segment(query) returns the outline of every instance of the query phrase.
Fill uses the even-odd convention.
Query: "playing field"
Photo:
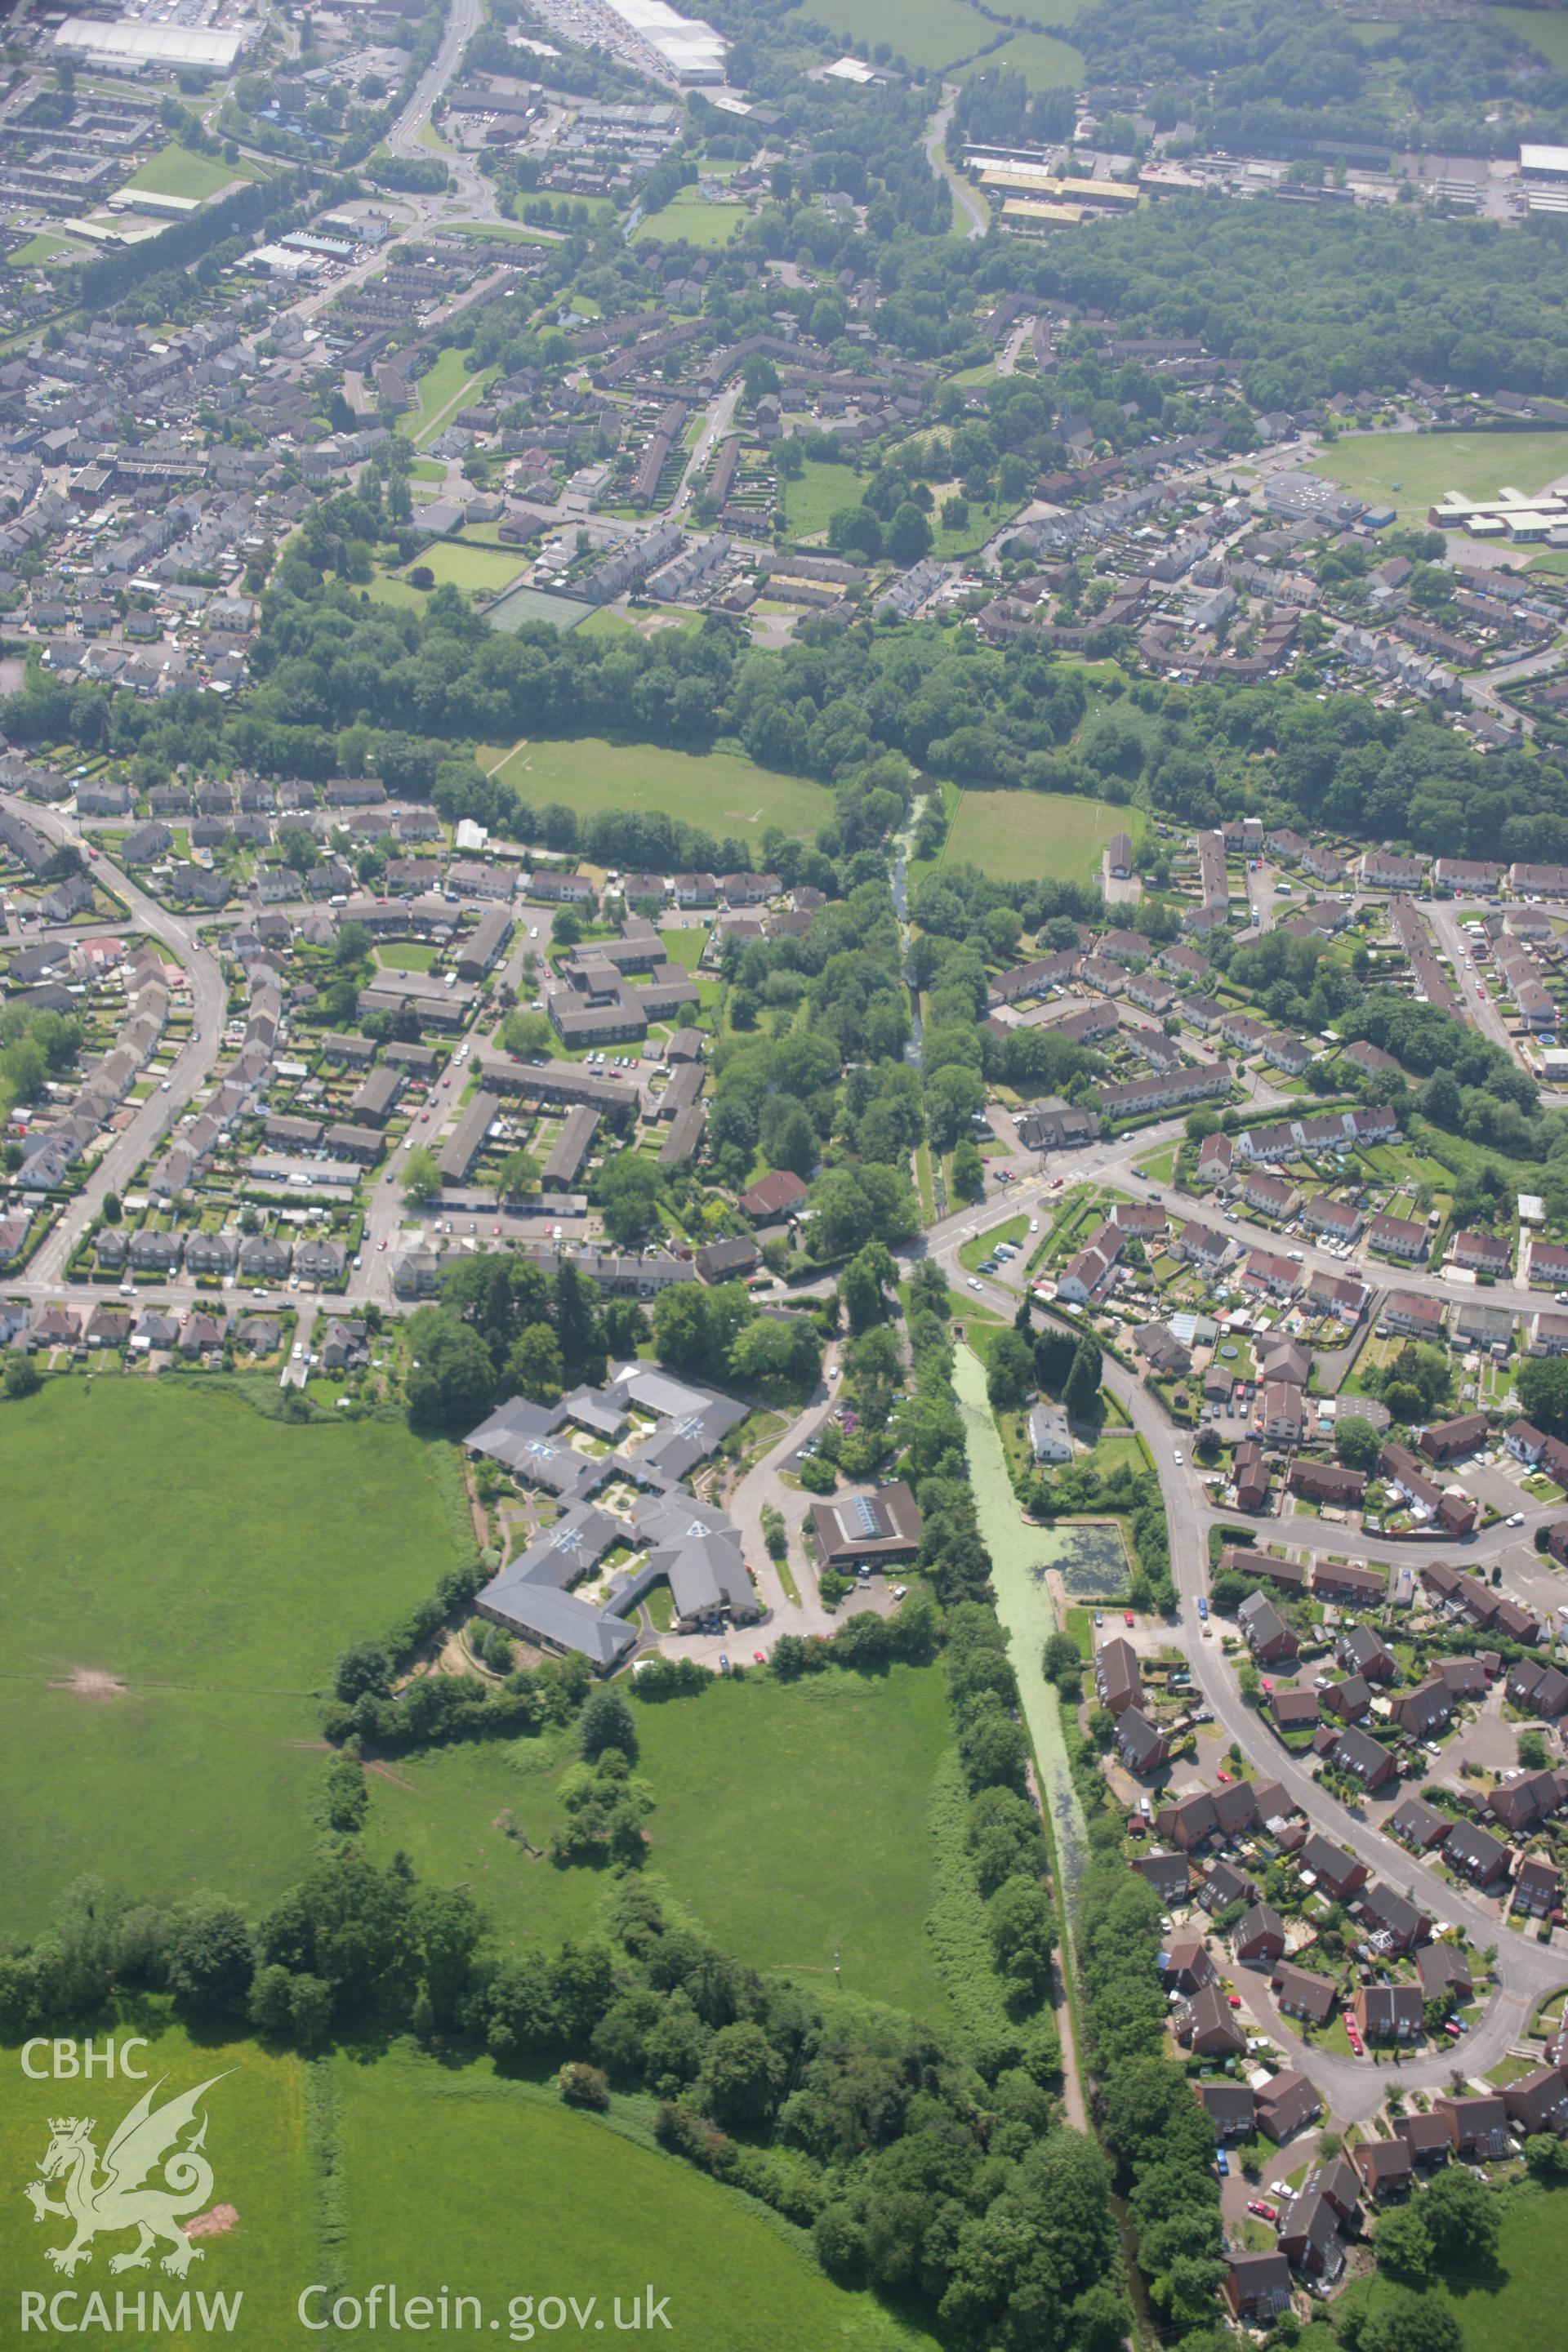
[[[636,240],[671,243],[683,240],[695,247],[715,249],[727,245],[749,215],[742,205],[716,204],[702,200],[684,201],[678,197],[661,211],[642,220],[636,232]]]
[[[124,184],[124,189],[203,201],[237,180],[250,180],[260,176],[255,168],[242,161],[231,165],[222,156],[211,157],[191,152],[174,142],[142,164]]]
[[[1447,489],[1476,498],[1495,497],[1505,485],[1532,495],[1568,472],[1568,432],[1349,435],[1319,453],[1311,470],[1340,483],[1366,502],[1395,506],[1403,519],[1424,518]]]
[[[885,41],[911,66],[938,68],[972,55],[995,35],[996,26],[958,0],[836,0],[826,17],[836,34],[873,44]],[[808,7],[798,13],[817,22],[824,21],[822,10]]]
[[[808,780],[762,770],[742,755],[719,751],[698,755],[646,744],[613,743],[596,737],[529,740],[514,748],[499,771],[524,799],[537,806],[554,801],[571,805],[582,818],[607,810],[661,810],[677,822],[707,828],[716,835],[776,827],[802,837],[812,834],[831,816],[833,802],[826,789]]]
[[[968,791],[962,793],[939,866],[969,863],[1001,879],[1051,877],[1088,884],[1100,878],[1101,853],[1114,833],[1125,831],[1138,842],[1145,824],[1139,811],[1079,796],[1042,794],[1023,791]]]
[[[437,541],[426,549],[416,560],[417,565],[426,567],[433,572],[437,585],[450,583],[467,593],[486,595],[497,594],[511,583],[525,567],[526,559],[516,551]]]
[[[247,1902],[267,1900],[291,1881],[314,1842],[310,1798],[321,1769],[318,1699],[343,1647],[381,1632],[458,1557],[431,1454],[400,1426],[371,1422],[298,1428],[265,1419],[240,1401],[170,1376],[153,1381],[110,1375],[51,1381],[35,1399],[5,1407],[4,1536],[0,1539],[0,1635],[8,1682],[0,1720],[0,1780],[9,1800],[0,1819],[0,1875],[10,1928],[36,1930],[61,1886],[88,1870],[147,1896],[213,1885]]]
[[[320,2275],[305,2149],[302,2069],[297,2057],[267,2054],[250,2039],[228,2039],[221,2024],[204,2026],[199,2040],[139,2014],[134,2023],[114,2031],[117,2051],[130,2033],[149,2036],[151,2047],[132,2056],[148,2081],[28,2079],[14,2049],[0,2049],[7,2092],[0,2106],[0,2165],[8,2193],[0,2199],[0,2271],[15,2294],[31,2291],[47,2296],[68,2285],[84,2300],[63,2309],[80,2327],[91,2327],[84,2298],[94,2289],[104,2295],[112,2328],[116,2289],[132,2298],[163,2293],[166,2306],[191,2291],[193,2336],[205,2341],[209,2332],[197,2324],[196,2295],[241,2297],[237,2324],[226,2333],[215,2317],[210,2338],[254,2352],[297,2341],[293,2305],[301,2286]],[[68,2282],[50,2266],[46,2253],[70,2242],[70,2221],[52,2213],[38,2222],[21,2193],[51,2142],[50,2118],[64,2112],[92,2118],[91,2140],[100,2160],[120,2121],[149,2089],[156,2109],[208,2082],[212,2084],[179,2139],[186,2147],[205,2117],[203,2154],[213,2173],[209,2200],[190,2211],[190,2218],[231,2207],[235,2218],[226,2229],[205,2235],[182,2286],[158,2266],[169,2247],[160,2241],[149,2267],[110,2279],[109,2263],[138,2242],[130,2230],[106,2231],[95,2240],[88,2263]],[[58,2178],[45,2186],[51,2202],[62,2202],[66,2181]],[[100,2063],[107,2020],[90,2021]]]
[[[931,2338],[892,2319],[871,2297],[837,2289],[761,2210],[689,2168],[476,2066],[458,2071],[401,2054],[367,2067],[343,2061],[337,2066],[339,2133],[348,2219],[347,2284],[352,2292],[389,2281],[405,2295],[449,2290],[481,2298],[481,2326],[513,2343],[535,2325],[521,2299],[595,2299],[598,2316],[584,2315],[587,2340],[614,2340],[616,2297],[622,2327],[630,2328],[634,2303],[668,2298],[658,2338],[689,2352],[869,2352],[930,2346]]]
[[[1451,2309],[1462,2326],[1466,2352],[1520,2352],[1520,2347],[1544,2346],[1562,2338],[1562,2245],[1563,2228],[1568,2227],[1568,2185],[1548,2189],[1527,2184],[1502,2192],[1502,2221],[1495,2272],[1478,2275],[1440,2270],[1432,2291]],[[1375,2280],[1357,2279],[1348,2290],[1341,2310],[1352,2305],[1375,2306],[1385,2289]]]

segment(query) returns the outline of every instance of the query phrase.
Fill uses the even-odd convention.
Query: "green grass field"
[[[696,755],[647,744],[613,743],[598,737],[527,740],[506,756],[499,772],[534,805],[561,800],[586,818],[608,809],[662,810],[674,820],[706,828],[715,835],[761,833],[772,824],[802,837],[813,834],[831,814],[833,801],[825,788],[808,780],[762,770],[739,753],[716,752]]]
[[[124,184],[125,189],[203,201],[237,180],[252,180],[261,176],[256,168],[242,159],[232,165],[222,157],[202,156],[173,142],[145,163]]]
[[[421,446],[437,436],[442,425],[458,416],[463,408],[479,400],[495,368],[471,374],[466,367],[466,353],[456,346],[442,350],[432,367],[416,380],[414,389],[419,404],[397,418],[396,432]]]
[[[339,2137],[348,2218],[347,2283],[352,2292],[395,2281],[405,2295],[449,2289],[481,2298],[484,2324],[506,2342],[521,2340],[507,2323],[513,2297],[597,2299],[601,2317],[585,2324],[613,2333],[616,2297],[626,2318],[651,2284],[654,2297],[668,2297],[668,2341],[688,2352],[878,2352],[929,2346],[931,2338],[893,2320],[869,2296],[838,2290],[760,2209],[687,2167],[477,2066],[458,2072],[401,2054],[373,2066],[338,2064]]]
[[[959,69],[955,79],[963,82],[984,70],[1004,70],[1021,73],[1031,89],[1038,90],[1078,86],[1083,78],[1083,59],[1080,52],[1067,41],[1045,34],[1026,32]],[[1064,13],[1055,20],[1067,23],[1071,17]],[[1042,14],[1048,18],[1053,13],[1048,5]],[[1078,14],[1076,5],[1071,8],[1071,16]]]
[[[525,558],[516,551],[437,541],[427,548],[416,561],[432,572],[437,585],[449,583],[466,593],[490,595],[498,594],[513,582],[525,566]]]
[[[1548,2189],[1529,2184],[1509,2189],[1502,2195],[1502,2222],[1495,2273],[1478,2276],[1459,2271],[1439,2271],[1434,2291],[1451,2305],[1463,2328],[1466,2352],[1520,2352],[1520,2347],[1544,2346],[1562,2334],[1561,2239],[1568,2220],[1568,2186]],[[1342,2306],[1376,2305],[1384,2290],[1376,2280],[1356,2280],[1347,2290]]]
[[[1394,505],[1402,518],[1424,517],[1447,489],[1476,497],[1493,497],[1507,484],[1531,495],[1568,472],[1568,433],[1533,432],[1502,434],[1463,432],[1451,434],[1348,436],[1320,452],[1311,468],[1370,502]]]
[[[5,1535],[0,1546],[0,1634],[8,1685],[0,1721],[0,1777],[9,1799],[0,1831],[0,1872],[15,1931],[37,1929],[59,1887],[88,1870],[147,1896],[210,1885],[256,1903],[288,1885],[314,1842],[310,1797],[321,1769],[318,1698],[343,1646],[381,1631],[456,1559],[455,1547],[431,1454],[401,1427],[370,1422],[300,1429],[265,1419],[238,1400],[169,1377],[156,1382],[110,1376],[56,1381],[5,1414]],[[121,1692],[85,1678],[115,1677]]]
[[[791,1686],[760,1679],[639,1711],[640,1764],[656,1794],[649,1861],[723,1947],[763,1970],[800,1970],[831,1987],[836,1952],[844,1986],[941,2023],[947,2007],[922,1929],[935,1895],[927,1821],[933,1772],[952,1735],[941,1671],[898,1666],[883,1680],[834,1672]]]
[[[25,268],[44,266],[62,257],[70,257],[82,254],[87,248],[80,244],[46,232],[35,236],[7,256],[6,266],[13,268]]]
[[[642,220],[635,234],[635,240],[672,243],[683,240],[694,247],[718,249],[728,244],[749,216],[744,205],[716,204],[702,200],[683,200],[679,197],[662,210]]]
[[[1508,5],[1489,5],[1484,12],[1485,17],[1500,29],[1536,50],[1560,70],[1568,70],[1568,16],[1560,8],[1542,9]]]
[[[492,221],[489,222],[460,222],[450,225],[456,234],[481,240],[520,245],[544,246],[557,241],[552,235],[541,226],[510,222]]]
[[[840,508],[859,504],[863,480],[847,466],[807,458],[801,476],[784,483],[784,509],[789,533],[797,540],[826,530],[830,516]]]
[[[430,944],[410,941],[380,944],[374,951],[374,961],[383,968],[408,971],[430,971],[438,962],[439,951]]]
[[[970,56],[994,36],[996,26],[958,0],[837,0],[826,17],[836,34],[873,44],[885,40],[911,66],[940,68]],[[800,13],[816,22],[825,21],[821,12],[806,8]]]
[[[1136,843],[1144,829],[1140,811],[1085,798],[1024,792],[969,790],[962,793],[939,865],[972,863],[997,877],[1031,878],[1045,877],[1089,883],[1100,877],[1101,852],[1115,832],[1129,831]]]
[[[405,1851],[421,1877],[468,1885],[490,1916],[504,1947],[555,1943],[591,1928],[608,1882],[592,1868],[562,1868],[530,1854],[526,1847],[545,1848],[563,1816],[555,1793],[559,1770],[571,1749],[549,1741],[524,1739],[506,1744],[478,1743],[436,1749],[397,1760],[390,1773],[374,1778],[366,1844],[379,1861]]]
[[[842,1986],[942,2024],[949,2013],[923,1931],[934,1897],[927,1816],[933,1774],[952,1735],[944,1686],[938,1672],[898,1667],[884,1680],[836,1673],[788,1686],[761,1678],[716,1685],[699,1697],[637,1709],[641,1750],[637,1769],[654,1791],[648,1864],[721,1947],[764,1971],[796,1971],[831,1990],[837,1953]],[[561,1818],[556,1782],[571,1745],[523,1739],[503,1747],[468,1746],[404,1759],[374,1781],[369,1850],[384,1859],[402,1848],[423,1875],[471,1886],[509,1945],[556,1941],[591,1927],[608,1882],[593,1868],[560,1868],[527,1850],[546,1848]]]
[[[237,2218],[227,2231],[206,2239],[184,2284],[193,2294],[243,2295],[238,2325],[224,2339],[241,2352],[259,2352],[295,2338],[294,2300],[302,2285],[320,2275],[305,2149],[303,2069],[293,2055],[268,2055],[249,2039],[226,2039],[222,2026],[204,2030],[199,2039],[141,2018],[115,2032],[117,2044],[130,2032],[149,2036],[151,2047],[132,2057],[149,2081],[37,2082],[23,2074],[16,2050],[0,2051],[7,2093],[0,2107],[0,2161],[9,2193],[0,2200],[0,2270],[15,2290],[52,2293],[68,2283],[47,2263],[46,2251],[69,2242],[70,2224],[52,2214],[38,2223],[20,2193],[50,2143],[50,2117],[64,2112],[91,2116],[97,2127],[91,2137],[101,2159],[115,2127],[144,2091],[164,2079],[155,2106],[220,2075],[201,2102],[207,2126],[203,2152],[214,2173],[211,2203],[233,2206]],[[152,2267],[110,2281],[108,2262],[137,2242],[128,2231],[99,2237],[88,2265],[69,2283],[83,2298],[95,2288],[105,2295],[111,2326],[116,2285],[127,2294],[163,2292],[167,2305],[183,2291],[156,2266],[166,2248],[160,2244]],[[104,2023],[94,2020],[94,2039],[101,2053]],[[50,2200],[60,2201],[61,2183],[48,2185]]]

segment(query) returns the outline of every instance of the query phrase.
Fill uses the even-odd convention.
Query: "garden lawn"
[[[1479,2274],[1439,2267],[1432,2290],[1450,2305],[1462,2327],[1467,2352],[1520,2352],[1520,2347],[1543,2346],[1562,2338],[1562,2249],[1563,2231],[1568,2227],[1568,2185],[1549,2189],[1523,2184],[1502,2191],[1502,2221],[1495,2273]],[[1366,2305],[1375,2308],[1388,2290],[1375,2279],[1361,2279],[1347,2289],[1340,2308]]]
[[[718,836],[775,826],[801,837],[811,835],[832,814],[833,800],[825,788],[808,780],[759,769],[742,754],[715,751],[699,755],[644,743],[615,742],[590,736],[523,741],[500,764],[499,772],[525,800],[537,806],[557,800],[570,805],[583,821],[608,810],[663,811],[676,822],[707,829]]]
[[[114,2032],[116,2043],[132,2032],[149,2037],[150,2047],[134,2057],[147,2083],[103,2078],[68,2084],[24,2076],[15,2050],[0,2051],[8,2089],[0,2115],[0,2164],[13,2192],[0,2200],[0,2270],[14,2289],[48,2294],[69,2284],[83,2300],[64,2311],[88,2329],[84,2298],[95,2288],[105,2296],[111,2328],[116,2287],[131,2296],[162,2291],[169,2306],[187,2289],[196,2294],[243,2296],[237,2325],[225,2336],[215,2320],[212,2340],[231,2343],[237,2352],[262,2352],[295,2338],[294,2304],[300,2286],[321,2275],[313,2220],[315,2199],[306,2163],[303,2067],[292,2054],[268,2054],[251,2039],[227,2039],[222,2025],[204,2028],[199,2042],[138,2008],[134,2021]],[[157,2267],[167,2246],[159,2244],[152,2266],[111,2281],[108,2263],[137,2243],[131,2231],[106,2231],[97,2239],[88,2265],[68,2283],[48,2264],[46,2253],[68,2242],[71,2226],[56,2215],[38,2224],[19,2191],[49,2145],[51,2117],[64,2110],[91,2116],[100,2159],[122,2116],[162,2078],[155,2106],[216,2077],[198,2111],[207,2118],[204,2151],[214,2175],[212,2204],[230,2204],[238,2217],[227,2231],[206,2239],[182,2287]],[[105,2023],[92,2021],[100,2060]],[[62,2191],[58,2182],[47,2192],[58,2202]]]
[[[846,40],[885,41],[911,66],[939,68],[971,57],[996,34],[994,25],[958,0],[837,0],[833,24],[835,32]],[[809,20],[810,9],[801,12]]]
[[[262,175],[257,168],[242,160],[231,164],[220,156],[215,158],[195,152],[174,142],[145,163],[124,184],[125,193],[140,192],[202,201],[237,181],[254,180]]]
[[[519,551],[441,541],[431,543],[416,560],[432,572],[437,585],[450,583],[467,593],[486,595],[500,594],[526,567],[526,560]]]
[[[338,2063],[338,2136],[347,2216],[346,2284],[353,2293],[395,2280],[403,2296],[441,2289],[477,2296],[501,2342],[521,2340],[507,2325],[512,2297],[597,2299],[598,2319],[585,2322],[613,2340],[616,2297],[627,2325],[635,2302],[667,2297],[668,2341],[687,2352],[879,2352],[931,2345],[924,2333],[894,2321],[869,2295],[836,2288],[812,2263],[804,2238],[780,2226],[759,2207],[687,2166],[479,2066],[458,2072],[402,2054],[371,2066]]]
[[[372,1421],[301,1428],[266,1419],[239,1400],[171,1374],[158,1380],[62,1378],[5,1411],[5,1541],[0,1546],[0,1635],[8,1682],[0,1724],[0,1779],[9,1801],[0,1825],[0,1871],[10,1928],[25,1935],[39,1927],[59,1888],[89,1870],[146,1896],[212,1886],[257,1905],[286,1887],[312,1849],[311,1794],[321,1771],[318,1713],[338,1654],[354,1640],[377,1635],[460,1557],[430,1452],[401,1427]],[[124,1691],[95,1696],[89,1675],[115,1677]]]
[[[1089,884],[1099,877],[1103,849],[1115,833],[1128,831],[1137,844],[1145,824],[1140,811],[1087,798],[1004,790],[965,790],[959,798],[939,866],[971,863],[996,878],[1016,880],[1048,877]]]
[[[705,200],[684,200],[678,197],[663,209],[640,222],[636,232],[636,241],[686,242],[694,247],[715,249],[727,246],[748,217],[748,208],[742,205],[717,204]]]
[[[404,971],[428,971],[435,968],[439,959],[439,950],[432,945],[413,941],[379,944],[374,951],[374,961],[383,968]]]
[[[650,1864],[722,1948],[763,1971],[795,1971],[831,1989],[836,1957],[845,1990],[880,1999],[940,2025],[949,2014],[923,1929],[936,1895],[928,1819],[934,1774],[953,1737],[942,1670],[896,1665],[882,1678],[834,1670],[785,1685],[766,1678],[717,1683],[700,1696],[637,1707],[639,1766],[657,1800],[648,1822]]]
[[[1465,432],[1428,435],[1383,434],[1347,436],[1320,451],[1310,468],[1371,503],[1392,504],[1405,520],[1415,515],[1420,521],[1447,489],[1478,498],[1495,498],[1504,485],[1512,485],[1530,496],[1568,473],[1568,432],[1485,433]]]

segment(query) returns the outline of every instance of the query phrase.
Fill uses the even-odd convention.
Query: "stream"
[[[966,1432],[967,1451],[981,1538],[991,1555],[998,1615],[1012,1638],[1011,1658],[1018,1680],[1023,1713],[1033,1742],[1064,1879],[1064,1893],[1070,1898],[1088,1860],[1087,1829],[1071,1774],[1057,1694],[1046,1682],[1040,1663],[1046,1639],[1058,1628],[1045,1576],[1045,1548],[1039,1533],[1023,1523],[986,1396],[984,1370],[975,1354],[961,1345],[955,1355],[954,1385]],[[1070,1936],[1070,1899],[1066,1907]]]

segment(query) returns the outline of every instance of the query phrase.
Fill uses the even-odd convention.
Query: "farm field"
[[[1472,497],[1493,497],[1507,484],[1531,495],[1568,473],[1568,432],[1452,433],[1349,435],[1319,453],[1310,468],[1368,501],[1394,505],[1403,519],[1424,517],[1449,488]]]
[[[942,2024],[948,2012],[923,1931],[935,1892],[927,1822],[933,1772],[952,1739],[946,1691],[940,1669],[897,1666],[877,1679],[836,1671],[787,1685],[766,1680],[721,1685],[699,1697],[637,1708],[641,1772],[654,1790],[649,1864],[725,1949],[764,1971],[796,1969],[830,1989],[837,1953],[842,1986]]]
[[[1568,2187],[1543,2188],[1529,2184],[1505,2191],[1496,2271],[1479,2275],[1438,2268],[1432,2289],[1451,2310],[1463,2328],[1466,2352],[1518,2352],[1518,2347],[1546,2343],[1561,2333],[1562,2279],[1561,2256],[1562,2235],[1568,2220]],[[1343,2305],[1375,2308],[1384,2290],[1379,2282],[1357,2279],[1347,2291]]]
[[[961,793],[939,865],[973,863],[990,875],[1010,878],[1050,877],[1089,883],[1099,875],[1101,851],[1115,833],[1127,830],[1138,841],[1143,822],[1137,809],[1070,795],[1039,794],[1025,791],[966,790]]]
[[[680,2163],[478,2066],[453,2073],[432,2061],[395,2056],[371,2067],[338,2063],[339,2141],[347,2218],[345,2283],[352,2293],[394,2279],[405,2294],[450,2290],[479,2296],[488,2325],[502,2330],[512,2296],[596,2298],[607,2329],[617,2295],[625,2314],[647,2290],[667,2299],[672,2342],[696,2352],[890,2352],[930,2346],[924,2332],[900,2325],[869,2296],[834,2287],[789,2233],[748,2201]]]
[[[1047,34],[1026,32],[959,69],[954,79],[965,82],[981,70],[1005,70],[1022,74],[1030,89],[1039,90],[1079,85],[1083,76],[1082,54],[1068,42]],[[1042,20],[1049,19],[1066,24],[1079,13],[1076,5],[1058,15],[1048,4],[1041,12]]]
[[[764,771],[737,752],[694,754],[642,743],[616,743],[596,737],[525,740],[502,760],[498,772],[525,799],[537,805],[558,800],[573,807],[582,819],[609,809],[662,810],[677,822],[707,828],[717,835],[777,827],[801,836],[810,835],[831,814],[832,800],[826,789],[809,780]],[[491,755],[481,752],[481,764],[492,768]]]
[[[1489,22],[1534,49],[1560,70],[1568,70],[1568,16],[1561,12],[1511,5],[1489,5],[1484,12]]]
[[[994,35],[995,26],[958,0],[837,0],[832,21],[835,32],[848,39],[862,39],[872,44],[885,40],[911,66],[938,69],[972,55]]]
[[[10,1680],[0,1735],[0,1768],[11,1799],[0,1832],[0,1865],[12,1929],[35,1932],[59,1887],[87,1871],[148,1896],[212,1885],[248,1904],[268,1900],[289,1882],[314,1842],[310,1797],[321,1769],[317,1704],[339,1652],[355,1638],[378,1633],[458,1558],[430,1453],[403,1429],[374,1422],[300,1429],[267,1420],[237,1398],[184,1388],[174,1374],[156,1382],[117,1376],[56,1381],[5,1412],[5,1538],[0,1563],[0,1627]]]
[[[237,181],[253,180],[262,176],[256,167],[242,160],[231,164],[223,158],[198,154],[174,142],[145,163],[125,182],[125,189],[202,201]]]
[[[24,2076],[15,2050],[3,2052],[8,2091],[0,2117],[0,2162],[13,2191],[0,2201],[0,2270],[16,2289],[50,2294],[67,2284],[46,2260],[46,2250],[69,2242],[69,2224],[55,2215],[37,2222],[20,2192],[50,2143],[50,2119],[65,2105],[95,2119],[94,2141],[100,2161],[115,2128],[143,2092],[165,2078],[155,2105],[221,2075],[200,2104],[207,2124],[204,2152],[214,2174],[211,2205],[231,2205],[237,2218],[227,2231],[206,2241],[183,2284],[193,2294],[243,2296],[237,2325],[225,2336],[215,2319],[212,2335],[243,2352],[263,2352],[295,2336],[294,2304],[300,2286],[320,2274],[305,2146],[303,2067],[296,2056],[266,2053],[251,2039],[227,2039],[222,2027],[205,2026],[198,2040],[140,2013],[123,2031],[148,2036],[151,2045],[136,2061],[149,2077],[143,2085],[117,2079],[69,2084]],[[129,2230],[99,2237],[89,2265],[70,2283],[83,2297],[95,2287],[105,2294],[112,2326],[115,2284],[131,2295],[161,2290],[170,2304],[184,2291],[156,2265],[167,2247],[159,2245],[152,2267],[110,2282],[108,2262],[137,2242]],[[104,2028],[95,2021],[100,2051]],[[59,2202],[60,2183],[48,2191]]]
[[[525,559],[516,551],[437,541],[426,548],[417,560],[433,572],[437,585],[449,583],[467,593],[487,595],[499,593],[512,583],[525,565]]]
[[[716,204],[704,200],[683,200],[679,197],[659,212],[644,219],[636,229],[636,241],[672,243],[683,240],[695,247],[715,250],[728,244],[749,215],[744,205]]]

